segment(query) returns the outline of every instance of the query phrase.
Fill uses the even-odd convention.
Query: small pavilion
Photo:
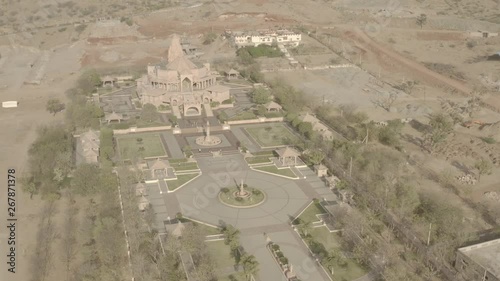
[[[293,166],[297,164],[297,159],[300,155],[300,152],[293,148],[289,147],[285,147],[277,150],[276,151],[279,157],[278,158],[280,164],[284,166]]]
[[[105,120],[108,124],[112,122],[116,122],[120,123],[124,118],[122,114],[117,113],[113,111],[112,113],[108,114],[106,114],[105,119]]]
[[[150,166],[151,176],[151,177],[157,179],[155,178],[166,177],[167,175],[167,171],[170,166],[167,160],[162,160],[159,158]]]
[[[146,210],[149,206],[150,203],[148,199],[143,195],[141,195],[141,198],[139,200],[138,207],[140,211],[142,211]]]
[[[314,170],[316,173],[318,177],[326,177],[328,174],[328,169],[325,165],[321,164],[317,165],[314,165]]]
[[[282,106],[279,104],[273,101],[271,101],[269,102],[264,105],[267,111],[269,112],[273,111],[277,112],[275,111],[280,111],[282,110]]]
[[[239,72],[234,69],[230,69],[230,70],[226,72],[226,78],[229,79],[229,80],[238,78],[239,74]]]
[[[142,183],[137,183],[135,187],[136,195],[137,196],[147,195],[147,191],[146,186]]]
[[[107,75],[108,76],[105,76],[101,78],[102,84],[103,87],[108,85],[113,86],[114,86],[114,84],[116,80],[117,79],[111,76]]]

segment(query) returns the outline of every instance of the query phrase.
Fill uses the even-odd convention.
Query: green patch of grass
[[[170,191],[172,191],[178,188],[189,181],[193,179],[199,175],[198,173],[194,174],[189,174],[181,175],[177,175],[177,180],[172,180],[166,181],[167,186]]]
[[[480,139],[486,143],[491,144],[495,144],[496,142],[496,140],[492,137],[481,137]]]
[[[284,176],[292,178],[296,178],[297,177],[290,168],[278,169],[276,166],[272,165],[273,166],[256,167],[255,170],[258,170],[270,173]]]
[[[178,172],[179,171],[195,170],[199,169],[199,168],[196,162],[180,162],[174,163],[170,162],[171,165],[174,170]]]
[[[153,127],[167,126],[168,124],[159,121],[147,122],[146,122],[142,120],[137,120],[136,125],[138,128],[142,128]]]
[[[346,264],[343,266],[336,264],[333,266],[334,270],[334,275],[332,275],[330,269],[327,269],[328,274],[334,279],[332,280],[354,280],[358,278],[363,276],[368,273],[365,269],[352,259],[347,258],[346,260]]]
[[[237,51],[237,54],[240,55],[244,52],[248,52],[253,58],[264,57],[279,57],[283,56],[283,53],[279,50],[280,49],[276,46],[263,45],[265,44],[255,47],[249,46],[241,48]]]
[[[249,164],[258,164],[267,163],[271,163],[270,157],[268,156],[259,156],[255,157],[249,157],[245,158],[245,161]]]
[[[288,145],[295,143],[299,140],[285,125],[278,123],[280,124],[267,125],[245,128],[246,132],[262,147],[272,147]]]
[[[252,112],[248,111],[244,111],[229,119],[231,121],[244,120],[255,119],[258,117]]]
[[[196,229],[196,231],[198,231],[204,235],[206,236],[211,235],[221,234],[221,229],[213,227],[203,224],[193,221],[189,219],[184,219],[187,221],[191,222],[195,225]]]
[[[260,152],[251,153],[255,156],[266,156],[273,157],[274,155],[274,151],[258,151]]]
[[[170,164],[177,163],[184,163],[188,161],[188,159],[184,158],[178,158],[176,159],[168,159],[168,160]]]
[[[131,134],[129,135],[120,136],[116,138],[120,155],[123,160],[129,159],[133,156],[148,157],[156,157],[165,156],[166,153],[160,138],[158,134]]]
[[[319,202],[314,201],[309,207],[305,209],[303,213],[292,223],[296,224],[300,224],[302,222],[313,222],[318,221],[317,214],[323,214],[327,213],[325,209],[321,206]]]
[[[217,273],[219,281],[247,281],[243,272],[241,271],[228,274],[225,270],[234,266],[234,260],[230,254],[230,249],[228,245],[225,245],[224,241],[215,241],[211,242],[206,242],[209,254],[214,260],[217,265],[217,269],[219,269]]]

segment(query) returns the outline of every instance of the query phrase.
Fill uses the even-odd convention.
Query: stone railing
[[[123,129],[113,130],[113,133],[116,135],[120,135],[132,133],[151,132],[157,131],[161,131],[168,130],[172,129],[172,126],[157,126],[155,127],[149,127],[143,128],[131,127],[127,129]]]
[[[260,117],[256,119],[240,120],[226,121],[227,124],[231,125],[250,124],[264,123],[275,122],[282,122],[284,119],[284,117],[276,117],[268,118],[264,117]]]

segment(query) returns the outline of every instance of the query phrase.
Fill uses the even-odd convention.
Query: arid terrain
[[[223,71],[229,64],[237,68],[235,49],[224,35],[225,31],[251,30],[282,27],[302,32],[302,44],[289,52],[303,67],[291,71],[285,58],[258,58],[266,80],[281,79],[305,93],[316,104],[350,105],[376,122],[408,118],[427,125],[429,114],[456,110],[460,111],[471,97],[480,97],[480,102],[477,108],[454,126],[452,134],[431,153],[421,149],[422,133],[416,125],[406,123],[402,131],[402,148],[419,183],[416,188],[439,196],[462,209],[472,228],[482,231],[500,225],[500,62],[486,59],[500,51],[500,36],[488,38],[474,37],[470,32],[483,31],[500,33],[500,2],[489,0],[472,1],[426,0],[373,1],[359,0],[290,0],[136,1],[105,1],[2,0],[0,11],[0,101],[18,100],[18,108],[0,108],[0,175],[5,182],[7,168],[15,168],[17,177],[21,177],[25,169],[27,153],[40,125],[62,121],[64,113],[53,115],[46,111],[45,104],[49,98],[67,99],[65,92],[73,86],[81,71],[92,68],[103,74],[129,75],[138,76],[145,73],[146,65],[166,59],[171,34],[180,34],[185,41],[198,47],[200,60],[210,62],[216,70]],[[19,186],[17,193],[17,274],[6,275],[4,232],[0,232],[1,276],[9,276],[6,280],[36,280],[32,258],[38,243],[39,228],[47,223],[42,211],[48,203],[21,191]],[[72,206],[65,200],[56,201],[52,222],[56,230],[50,248],[50,271],[45,280],[57,280],[66,273],[66,265],[60,257],[64,251],[62,234],[67,212]],[[478,159],[486,159],[492,163],[492,170],[473,185],[458,181],[457,177],[477,173],[474,166]],[[429,179],[428,172],[452,181],[454,188],[445,187]],[[0,221],[6,222],[6,201],[2,195],[0,205]],[[219,36],[209,45],[202,44],[204,35],[212,32]],[[422,13],[427,15],[427,21],[419,27],[414,18]],[[388,98],[391,92],[397,97],[385,108],[380,103]],[[468,121],[478,121],[468,128],[462,125]],[[76,201],[80,210],[87,203]],[[419,235],[426,236],[424,228]]]

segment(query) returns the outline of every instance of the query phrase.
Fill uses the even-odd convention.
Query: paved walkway
[[[168,152],[168,156],[171,158],[184,158],[184,155],[175,137],[172,132],[173,131],[164,131],[166,132],[161,132],[160,136],[163,143]]]
[[[179,107],[177,106],[172,106],[171,109],[172,109],[172,113],[178,118],[180,118],[178,119],[182,118]]]
[[[205,113],[207,117],[212,117],[214,116],[213,113],[212,109],[210,104],[206,103],[204,105],[203,103],[204,110],[205,108]]]

